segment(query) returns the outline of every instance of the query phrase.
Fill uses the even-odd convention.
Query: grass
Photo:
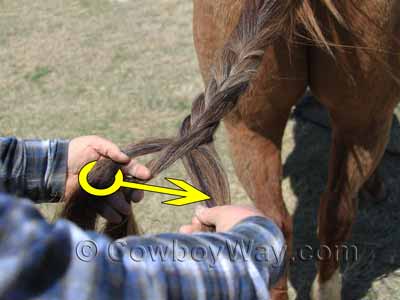
[[[30,80],[33,82],[37,82],[38,81],[42,78],[46,76],[51,73],[51,70],[47,67],[36,67],[34,71],[33,72],[26,75],[25,74],[25,79]]]
[[[177,0],[104,0],[98,1],[76,0],[43,0],[38,2],[25,0],[2,0],[0,4],[0,58],[2,65],[0,76],[0,127],[2,136],[13,135],[28,138],[72,138],[77,136],[95,134],[109,138],[121,146],[143,138],[175,135],[181,121],[190,111],[191,99],[203,89],[193,46],[191,29],[192,7],[191,1]],[[400,299],[400,292],[397,271],[400,267],[400,258],[397,250],[400,243],[398,194],[399,161],[395,156],[386,155],[382,167],[392,196],[382,205],[377,207],[368,206],[362,209],[355,225],[353,242],[362,247],[362,259],[357,265],[345,266],[345,299]],[[319,196],[325,185],[327,168],[310,168],[310,166],[327,166],[329,133],[312,125],[291,120],[286,130],[284,144],[285,177],[283,183],[284,196],[294,217],[295,227],[295,245],[316,244],[316,214]],[[166,198],[160,195],[146,194],[145,201],[133,207],[144,230],[148,233],[176,230],[191,219],[193,207],[175,208],[159,204]],[[230,178],[233,202],[245,204],[249,201],[234,173],[223,129],[217,135],[217,147]],[[314,263],[294,264],[291,279],[299,299],[306,299],[310,283],[315,273]],[[177,178],[187,179],[181,165],[177,164],[162,175]],[[41,209],[49,214],[55,210],[53,206],[42,205]],[[161,176],[152,183],[161,185],[168,185]]]

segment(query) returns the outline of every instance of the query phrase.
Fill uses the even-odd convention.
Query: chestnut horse
[[[374,190],[374,183],[379,182],[373,174],[382,156],[388,140],[389,131],[400,88],[400,66],[398,37],[400,33],[400,2],[391,0],[194,0],[194,37],[202,74],[206,85],[205,92],[194,100],[191,112],[183,121],[178,135],[170,138],[152,139],[129,145],[123,149],[129,156],[134,157],[158,152],[159,156],[148,164],[152,175],[157,176],[181,158],[194,185],[199,187],[212,198],[206,205],[213,206],[229,203],[229,189],[225,174],[213,145],[213,138],[222,118],[228,130],[234,163],[239,177],[258,208],[273,219],[283,230],[290,250],[292,230],[292,221],[282,200],[281,181],[282,174],[281,157],[282,135],[292,107],[308,86],[330,113],[333,131],[333,139],[327,189],[322,197],[319,214],[319,237],[322,244],[334,249],[348,239],[356,212],[356,193],[367,183],[369,192]],[[80,189],[64,208],[62,214],[86,229],[93,229],[97,217],[94,207],[104,203]],[[337,260],[333,258],[319,262],[318,275],[313,288],[313,298],[318,299],[340,299],[340,277]],[[104,159],[98,162],[88,178],[90,184],[98,188],[110,187],[120,166],[112,161]],[[114,239],[139,231],[130,215],[119,224],[107,224],[105,231]],[[271,294],[274,299],[287,299],[287,279],[285,275],[276,285]]]
[[[327,187],[321,198],[318,220],[318,236],[321,243],[334,249],[348,239],[357,210],[356,195],[363,185],[378,181],[372,176],[383,155],[387,143],[392,120],[392,114],[399,97],[400,56],[398,39],[400,35],[400,1],[392,0],[264,0],[272,5],[280,6],[290,15],[282,26],[276,26],[278,38],[266,50],[257,73],[233,110],[224,119],[230,142],[232,158],[238,177],[256,206],[277,222],[284,232],[290,250],[292,234],[292,221],[283,201],[281,188],[282,170],[281,156],[282,136],[292,108],[308,87],[329,112],[333,130]],[[244,0],[194,0],[194,17],[193,21],[194,39],[202,76],[207,86],[209,82],[212,67],[219,50],[225,45],[239,18]],[[318,274],[312,289],[312,299],[341,299],[341,281],[338,260],[334,258],[318,262]],[[287,274],[272,290],[272,299],[287,299]]]

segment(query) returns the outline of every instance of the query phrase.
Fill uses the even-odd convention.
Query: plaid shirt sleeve
[[[59,199],[64,193],[67,164],[68,142],[61,140],[23,140],[12,137],[0,137],[0,183],[5,191],[20,196],[29,198],[37,203],[42,202],[47,202],[51,199]]]
[[[113,242],[104,236],[93,232],[85,232],[66,220],[60,220],[54,224],[48,224],[28,200],[15,201],[12,196],[0,193],[0,299],[84,299],[119,299],[163,300],[172,299],[256,299],[269,300],[269,287],[276,282],[282,274],[284,262],[284,239],[282,233],[272,221],[261,217],[252,217],[244,220],[227,233],[203,233],[187,235],[169,233],[142,237],[129,237]]]

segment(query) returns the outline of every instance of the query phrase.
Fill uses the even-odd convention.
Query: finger
[[[193,233],[192,226],[193,225],[184,225],[180,227],[179,232],[183,234],[189,234]]]
[[[200,205],[196,207],[195,211],[195,215],[199,222],[205,225],[214,226],[216,225],[219,215],[220,217],[221,210],[224,206],[218,206],[210,208],[208,208]]]
[[[144,197],[144,193],[142,190],[138,190],[126,188],[125,187],[122,191],[125,197],[128,201],[133,201],[131,202],[137,203],[141,201]]]
[[[196,226],[197,225],[201,226],[201,222],[200,221],[197,217],[198,216],[194,216],[192,219],[192,225]]]
[[[122,188],[121,190],[125,198],[126,199],[130,201],[132,201],[131,198],[132,200],[135,191],[136,191],[135,189],[127,188]]]
[[[131,214],[132,212],[130,204],[127,202],[122,192],[117,192],[111,196],[106,200],[109,205],[110,206],[116,211],[121,214],[127,216]]]
[[[124,174],[132,176],[140,179],[145,180],[149,179],[151,176],[150,170],[146,167],[143,165],[138,163],[136,160],[132,159],[128,164],[124,165],[121,169]]]
[[[106,139],[98,137],[96,137],[93,142],[91,146],[101,155],[111,159],[116,162],[118,163],[125,164],[129,162],[130,160],[129,156],[128,156],[119,149],[119,147],[110,141]]]
[[[193,217],[192,219],[192,223],[191,228],[192,226],[192,232],[199,232],[203,231],[202,228],[202,224],[197,217]]]
[[[140,190],[133,190],[129,198],[128,199],[133,202],[136,203],[140,202],[144,197],[144,192]]]
[[[98,208],[98,213],[104,218],[111,223],[116,224],[120,223],[122,222],[122,218],[120,214],[119,214],[112,208],[108,205],[104,205],[99,207]]]
[[[260,211],[254,207],[256,206],[249,204],[239,204],[235,206],[246,209],[252,211],[256,213]]]

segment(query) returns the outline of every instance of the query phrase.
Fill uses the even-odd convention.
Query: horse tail
[[[148,164],[153,178],[182,158],[186,170],[193,184],[212,197],[205,203],[209,206],[222,205],[230,202],[229,187],[227,177],[213,145],[214,135],[221,121],[236,105],[240,97],[248,88],[261,63],[267,48],[272,45],[277,39],[284,38],[290,41],[296,35],[302,35],[298,30],[300,24],[311,41],[333,55],[332,44],[318,22],[316,5],[325,5],[334,24],[347,28],[346,18],[341,14],[344,1],[322,0],[244,0],[242,11],[237,24],[223,48],[219,51],[212,69],[210,79],[204,92],[193,101],[191,113],[183,121],[179,132],[176,137],[165,139],[153,139],[130,145],[123,149],[131,158],[152,153],[158,153],[157,157]],[[71,219],[86,229],[93,229],[96,216],[90,208],[90,201],[85,200],[88,196],[84,191],[80,190],[64,209],[62,216]],[[89,175],[88,181],[93,187],[103,188],[112,185],[115,174],[120,166],[110,160],[103,160],[98,162]],[[138,227],[130,216],[118,225],[107,224],[106,231],[113,238],[119,238],[131,233],[137,233]]]

